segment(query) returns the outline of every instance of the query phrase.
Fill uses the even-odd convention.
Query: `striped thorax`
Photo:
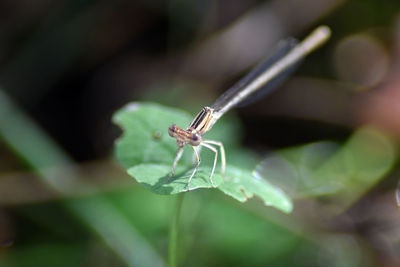
[[[170,126],[168,131],[170,136],[176,138],[178,147],[183,147],[189,144],[193,146],[198,146],[203,140],[202,136],[208,131],[210,130],[213,124],[212,121],[214,110],[209,107],[204,107],[197,115],[190,124],[188,128],[185,130],[181,128],[174,124]]]

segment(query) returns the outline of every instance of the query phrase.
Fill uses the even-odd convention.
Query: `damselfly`
[[[201,162],[198,148],[205,147],[209,149],[215,153],[213,166],[209,178],[214,187],[213,178],[218,156],[218,146],[221,154],[221,174],[224,175],[226,166],[225,151],[222,143],[218,141],[203,139],[203,135],[208,132],[220,117],[233,107],[248,100],[250,96],[265,94],[270,92],[278,86],[280,82],[292,73],[295,67],[305,56],[324,43],[330,36],[330,29],[326,26],[320,26],[315,30],[300,43],[292,38],[280,43],[280,45],[275,53],[268,59],[257,66],[248,74],[223,94],[210,106],[204,107],[197,115],[186,130],[174,125],[170,126],[168,130],[170,136],[176,138],[178,149],[172,166],[171,177],[174,176],[176,167],[182,155],[186,145],[191,145],[194,151],[194,156],[196,161],[196,165],[188,180],[187,185],[189,191],[191,180],[197,171]]]

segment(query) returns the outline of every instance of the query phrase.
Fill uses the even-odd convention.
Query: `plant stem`
[[[177,251],[178,235],[179,221],[184,194],[185,193],[181,193],[177,195],[176,204],[169,231],[169,236],[168,257],[168,266],[171,267],[176,267],[177,265]]]

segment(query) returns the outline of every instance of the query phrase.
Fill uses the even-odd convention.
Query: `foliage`
[[[171,124],[186,125],[190,122],[189,115],[181,111],[155,104],[147,103],[130,103],[114,115],[114,122],[121,126],[124,130],[123,136],[117,143],[116,153],[118,158],[127,169],[129,174],[148,189],[158,194],[175,194],[187,191],[187,181],[193,170],[190,158],[187,152],[180,163],[175,176],[170,180],[171,165],[174,159],[176,147],[175,140],[167,135],[167,129]],[[265,205],[270,205],[285,212],[290,212],[292,208],[291,202],[282,191],[261,178],[253,176],[251,171],[237,167],[228,164],[224,178],[217,170],[213,177],[216,188],[242,202],[255,195],[263,199]],[[210,159],[202,162],[201,166],[192,179],[190,189],[207,188],[213,187],[209,179],[211,170]]]

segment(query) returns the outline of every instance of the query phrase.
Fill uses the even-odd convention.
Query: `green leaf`
[[[123,135],[116,143],[116,156],[125,168],[129,168],[135,165],[146,163],[159,163],[172,164],[177,147],[175,141],[168,134],[168,127],[175,123],[178,125],[188,125],[191,120],[189,114],[176,109],[168,108],[152,103],[144,103],[134,102],[128,104],[120,110],[116,112],[112,120],[123,129]],[[184,155],[180,163],[188,164],[192,160]]]
[[[128,169],[128,174],[135,178],[140,183],[153,192],[160,194],[174,194],[186,191],[188,191],[187,182],[193,170],[193,168],[188,169],[183,167],[178,166],[175,177],[170,177],[171,169],[171,165],[153,164],[140,164]],[[211,170],[205,167],[199,167],[199,168],[192,180],[190,184],[190,190],[201,188],[209,188],[213,187],[209,178]],[[216,172],[212,177],[214,185],[217,186],[221,184],[223,180],[220,174]]]
[[[242,202],[246,201],[254,196],[257,196],[263,200],[264,204],[268,206],[272,206],[281,210],[287,213],[292,212],[292,203],[290,199],[279,189],[260,177],[254,175],[251,171],[229,166],[223,182],[218,188],[226,194]]]
[[[168,127],[173,124],[183,127],[190,124],[191,116],[179,110],[151,103],[130,103],[114,115],[113,121],[123,129],[123,135],[116,143],[116,154],[118,159],[127,170],[129,175],[133,177],[141,184],[153,192],[159,194],[173,194],[188,191],[188,179],[193,171],[192,154],[192,149],[188,146],[179,163],[174,177],[170,178],[171,168],[177,148],[176,141],[168,135]],[[227,165],[225,177],[222,177],[218,165],[212,178],[215,186],[226,194],[242,202],[255,195],[260,197],[266,205],[273,206],[285,212],[290,212],[292,208],[291,201],[284,195],[280,189],[259,178],[255,177],[250,171],[236,166]],[[190,183],[190,190],[201,188],[213,188],[209,177],[211,172],[214,154],[204,148],[201,154],[202,163]],[[233,156],[236,152],[231,150],[238,138],[238,122],[230,124],[221,120],[205,138],[217,140],[229,140],[227,149]],[[244,152],[240,150],[242,161],[247,162],[243,158]],[[249,165],[246,163],[239,166]],[[228,161],[230,155],[227,153]]]

